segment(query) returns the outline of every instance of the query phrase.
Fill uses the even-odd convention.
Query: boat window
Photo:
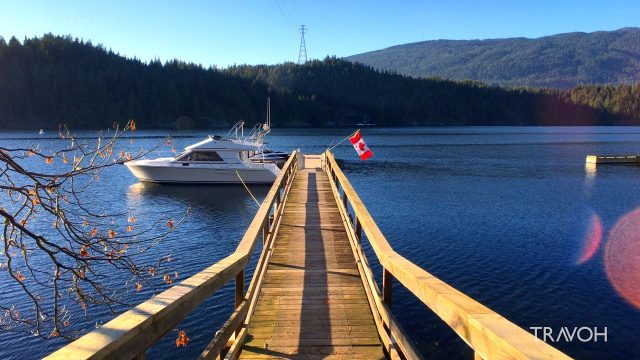
[[[219,156],[217,152],[211,151],[193,151],[182,156],[177,159],[179,161],[223,161],[223,159]]]

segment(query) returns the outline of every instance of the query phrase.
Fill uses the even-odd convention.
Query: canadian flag
[[[365,160],[371,157],[373,153],[367,146],[362,137],[358,129],[349,139],[353,146],[356,151],[362,160]]]

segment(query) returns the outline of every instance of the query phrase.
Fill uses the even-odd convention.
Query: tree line
[[[124,57],[103,46],[70,37],[47,34],[43,36],[20,41],[13,37],[7,42],[0,37],[0,128],[5,129],[57,128],[61,123],[75,129],[109,127],[115,122],[123,123],[134,118],[139,128],[211,127],[227,127],[241,119],[250,124],[264,121],[266,98],[271,97],[273,122],[277,127],[303,127],[350,126],[363,122],[386,126],[488,125],[603,125],[640,123],[640,85],[588,85],[566,90],[523,88],[501,88],[474,81],[452,81],[435,78],[417,79],[382,71],[333,57],[310,61],[303,65],[288,63],[276,65],[243,65],[220,69],[174,60],[163,62],[156,60],[148,62]]]

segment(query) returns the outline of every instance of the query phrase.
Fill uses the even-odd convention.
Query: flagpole
[[[336,147],[342,143],[350,138],[359,131],[361,130],[359,129],[358,129],[352,133],[348,136],[343,139],[339,142],[334,145],[329,147],[326,151],[329,151]]]

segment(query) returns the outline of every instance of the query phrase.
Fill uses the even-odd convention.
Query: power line
[[[296,0],[290,0],[290,1],[292,5],[294,17],[294,19],[297,23],[300,19],[300,14],[298,10],[297,5],[295,1]]]
[[[305,33],[307,29],[305,25],[301,25],[299,29],[301,34],[301,39],[299,53],[298,64],[302,64],[306,63],[307,59],[306,45],[305,40]]]
[[[278,7],[281,14],[284,20],[287,21],[291,22],[291,19],[286,16],[280,3],[279,0],[275,0],[277,7]],[[284,3],[283,4],[284,6]]]

